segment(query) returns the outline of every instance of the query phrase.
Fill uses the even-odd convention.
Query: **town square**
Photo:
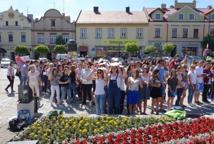
[[[164,1],[130,0],[49,0],[45,2],[41,0],[36,1],[10,0],[6,1],[0,0],[0,135],[0,144],[214,144],[214,6],[210,0],[168,0]]]

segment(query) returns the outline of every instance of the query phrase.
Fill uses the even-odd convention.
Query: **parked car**
[[[1,64],[1,68],[7,68],[10,64],[11,60],[8,58],[3,58],[1,61],[0,66]]]
[[[57,60],[67,60],[71,57],[67,54],[57,54],[56,57]]]

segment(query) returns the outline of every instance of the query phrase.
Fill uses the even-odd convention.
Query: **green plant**
[[[48,47],[45,45],[39,45],[37,46],[36,46],[34,50],[35,50],[35,53],[37,53],[41,55],[46,55],[49,51]]]
[[[163,49],[167,54],[168,52],[168,54],[172,52],[175,47],[176,46],[172,43],[165,43],[163,47]]]
[[[65,45],[56,45],[54,48],[54,53],[66,53],[67,51]]]
[[[132,42],[127,42],[125,45],[126,52],[133,53],[137,52],[138,50],[139,52],[139,47],[136,43]]]
[[[146,46],[144,50],[144,54],[152,54],[156,52],[157,50],[157,48],[153,45],[149,45],[147,46]]]
[[[22,45],[18,45],[17,47],[16,45],[15,52],[16,54],[21,55],[29,55],[30,53],[27,47],[27,46]]]

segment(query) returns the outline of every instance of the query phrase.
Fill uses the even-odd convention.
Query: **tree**
[[[201,45],[203,49],[207,48],[212,50],[213,52],[214,50],[214,37],[213,37],[209,35],[205,37],[204,37],[201,43]]]
[[[56,45],[54,48],[54,53],[66,53],[67,51],[65,45]]]
[[[63,35],[60,35],[56,37],[56,41],[55,44],[58,45],[65,45],[66,43],[62,36]]]
[[[42,54],[42,56],[47,55],[47,54],[49,51],[48,47],[45,45],[40,45],[36,46],[34,50],[35,50],[35,53],[37,53],[41,56]]]
[[[15,52],[17,55],[29,55],[30,53],[27,47],[27,46],[22,45],[18,45],[17,47],[16,45]]]
[[[174,50],[175,46],[173,43],[165,43],[163,47],[163,50],[168,54],[169,54]]]
[[[144,54],[152,54],[156,52],[157,50],[157,48],[153,45],[149,45],[147,46],[146,46],[144,50]]]
[[[125,46],[126,52],[133,53],[137,52],[139,50],[139,46],[135,43],[133,42],[129,42],[125,44]]]

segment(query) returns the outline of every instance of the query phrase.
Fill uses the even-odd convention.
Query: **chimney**
[[[164,9],[166,9],[166,4],[164,2],[162,5],[161,3],[161,8]]]
[[[130,14],[130,7],[128,7],[130,6],[126,7],[126,13]]]
[[[99,12],[99,8],[100,7],[96,6],[93,8],[94,12],[94,13],[98,14]]]
[[[212,9],[212,6],[210,5],[207,6],[208,9]]]

